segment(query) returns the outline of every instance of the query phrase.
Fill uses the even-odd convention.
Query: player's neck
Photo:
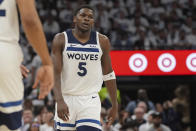
[[[74,35],[77,39],[84,40],[88,40],[90,36],[90,32],[92,32],[90,30],[86,32],[83,32],[76,28],[75,27],[72,31]]]

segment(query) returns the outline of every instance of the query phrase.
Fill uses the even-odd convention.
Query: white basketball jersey
[[[90,39],[85,43],[82,43],[77,40],[72,33],[72,29],[70,29],[65,32],[64,31],[65,39],[65,47],[63,53],[63,67],[61,75],[61,86],[62,94],[65,95],[88,95],[94,93],[98,93],[101,88],[103,81],[101,62],[102,51],[100,45],[99,41],[98,32],[91,31]]]
[[[7,43],[18,43],[19,37],[19,31],[18,16],[16,4],[16,1],[14,0],[0,0],[0,42]]]

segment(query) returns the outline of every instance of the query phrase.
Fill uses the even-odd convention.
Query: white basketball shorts
[[[64,121],[57,116],[57,105],[56,103],[55,114],[55,126],[57,130],[76,130],[77,127],[82,126],[89,126],[97,128],[101,130],[100,116],[101,108],[101,104],[100,99],[98,94],[97,93],[95,94],[84,96],[73,96],[69,95],[63,96],[66,103],[68,105],[69,111],[70,116],[68,121]]]
[[[21,61],[22,63],[23,55],[20,47],[18,44],[0,43],[0,126],[2,125],[6,125],[9,129],[14,130],[20,127],[21,123],[18,119],[21,119],[22,102],[24,91],[24,89],[22,81],[22,77],[20,69]]]

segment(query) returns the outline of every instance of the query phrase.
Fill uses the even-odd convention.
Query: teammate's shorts
[[[57,116],[57,105],[56,103],[55,114],[55,126],[57,130],[75,130],[79,127],[84,126],[88,126],[93,127],[99,130],[101,130],[100,116],[101,108],[101,104],[100,99],[98,94],[97,93],[95,94],[84,96],[68,96],[70,95],[64,96],[64,100],[68,106],[69,110],[69,115],[70,113],[69,119],[68,121],[64,121]]]
[[[18,44],[0,43],[0,126],[5,125],[11,130],[15,130],[21,127],[21,118],[22,102],[24,89],[22,81],[22,77],[20,69],[20,67],[23,57],[21,49],[19,45]]]

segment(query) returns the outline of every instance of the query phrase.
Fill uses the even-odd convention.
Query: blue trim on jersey
[[[6,15],[6,11],[4,10],[0,10],[0,16],[5,16]]]
[[[99,52],[99,49],[97,48],[86,48],[72,47],[67,47],[67,51],[76,51],[89,52]]]
[[[86,126],[81,126],[77,127],[77,131],[102,131],[100,129],[90,126],[88,126],[84,125]]]
[[[15,112],[7,114],[7,113],[0,112],[0,127],[1,125],[5,125],[11,130],[15,130],[21,127],[22,123],[22,111],[18,111],[20,112]]]
[[[76,125],[76,124],[86,122],[95,123],[93,124],[98,124],[100,127],[101,125],[100,121],[93,119],[82,119],[75,122],[77,123],[74,124],[66,123],[55,122],[55,126],[68,127],[75,127]]]
[[[18,106],[22,104],[22,100],[18,100],[20,101],[8,102],[4,103],[0,103],[0,107],[7,107]]]
[[[63,127],[75,127],[76,125],[77,124],[73,124],[65,123],[56,122],[55,121],[56,125]]]
[[[101,127],[101,125],[100,121],[92,119],[83,119],[76,121],[76,124],[86,122],[94,123],[100,125]]]
[[[97,36],[95,31],[91,31],[90,37],[88,41],[84,43],[80,42],[79,40],[75,38],[72,32],[72,29],[67,29],[69,30],[66,30],[68,41],[68,43],[79,44],[84,45],[88,44],[92,44],[96,45],[97,43],[97,37],[96,39]]]

